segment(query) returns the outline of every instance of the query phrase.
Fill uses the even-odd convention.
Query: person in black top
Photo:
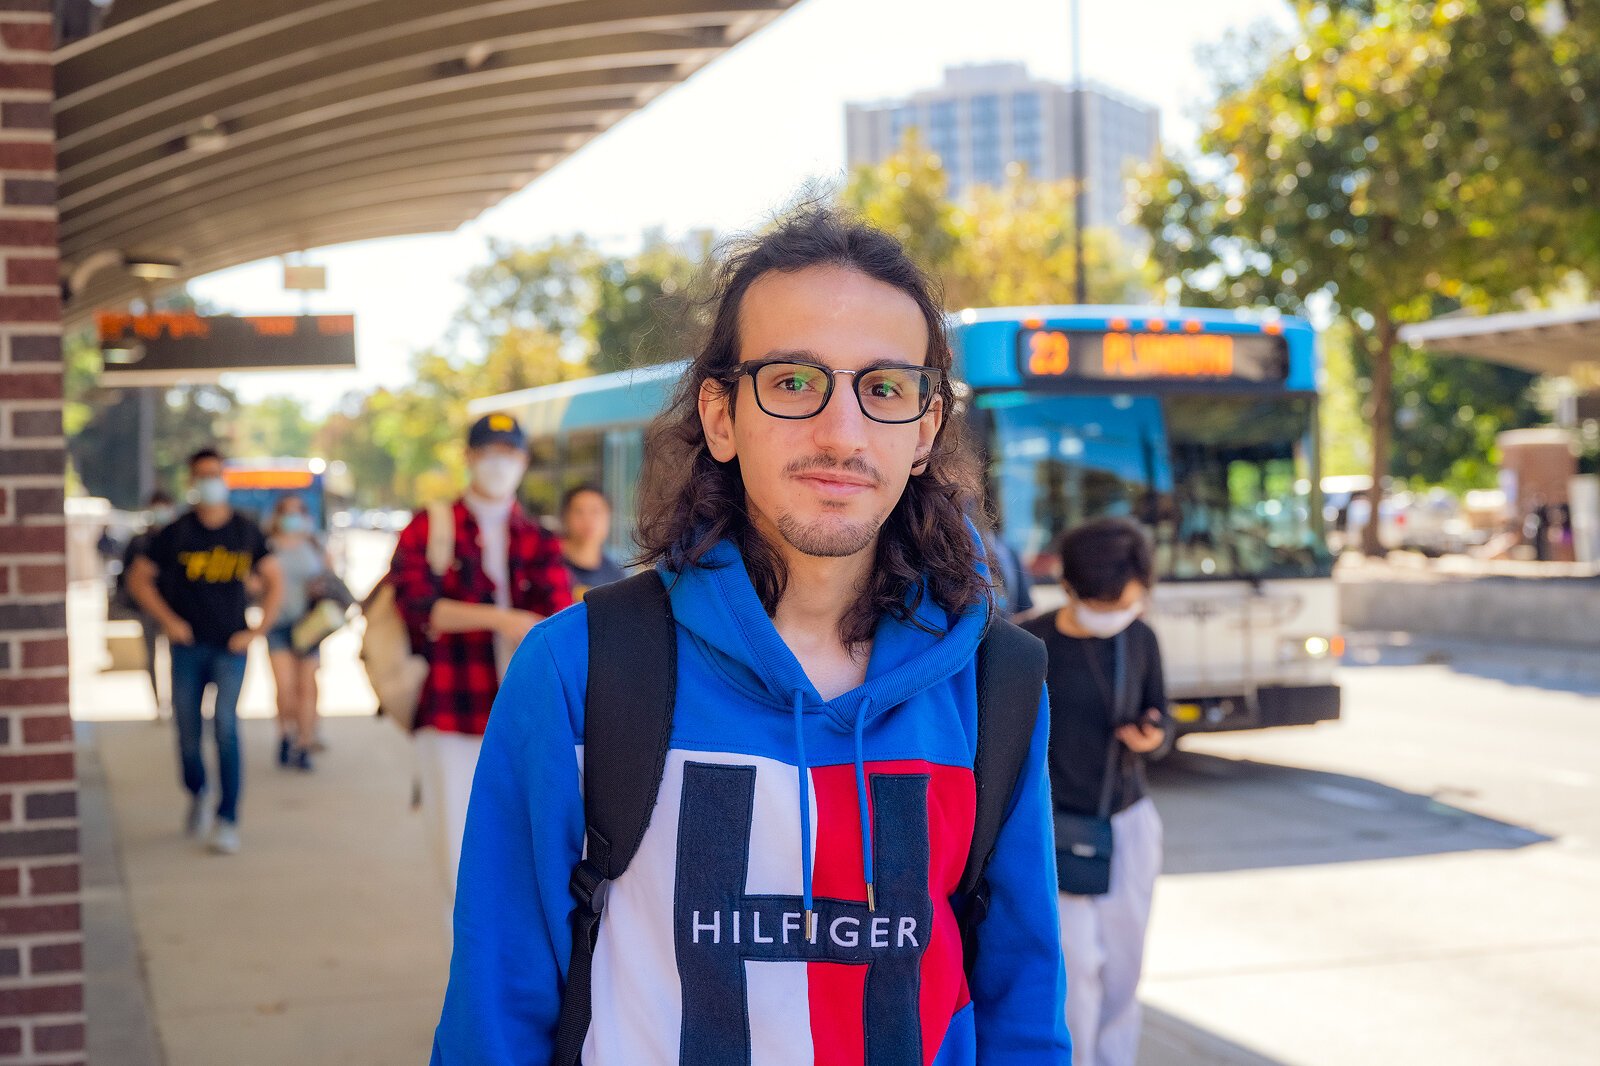
[[[142,608],[160,623],[170,642],[173,714],[176,723],[183,785],[191,796],[186,828],[191,836],[205,836],[210,818],[202,744],[202,699],[207,685],[215,686],[213,729],[218,752],[220,793],[210,847],[220,855],[238,851],[238,808],[242,774],[236,709],[251,641],[274,626],[282,593],[280,572],[257,525],[232,510],[220,453],[206,448],[190,458],[189,469],[194,508],[162,529],[135,563],[128,581],[129,591]],[[260,627],[252,630],[246,621],[247,583],[253,573],[260,578],[262,618]]]
[[[574,603],[581,601],[590,588],[621,580],[628,575],[603,549],[610,532],[611,508],[609,500],[600,488],[586,482],[570,489],[562,496],[561,507],[562,532],[561,543],[563,556],[571,579]]]
[[[1144,756],[1161,748],[1171,734],[1159,647],[1154,631],[1139,617],[1153,581],[1152,550],[1141,528],[1123,519],[1103,519],[1078,527],[1061,538],[1060,554],[1068,605],[1023,626],[1046,643],[1049,661],[1047,684],[1050,707],[1050,769],[1056,810],[1079,815],[1111,814],[1112,846],[1109,892],[1094,896],[1060,893],[1059,906],[1063,954],[1068,977],[1067,1017],[1073,1038],[1075,1066],[1134,1066],[1141,1019],[1136,995],[1155,879],[1161,866],[1162,828],[1145,783]],[[1122,700],[1115,698],[1119,649],[1122,656]]]

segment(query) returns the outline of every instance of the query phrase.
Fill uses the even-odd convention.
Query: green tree
[[[324,457],[343,459],[352,477],[356,502],[361,506],[411,506],[454,498],[465,483],[465,437],[471,421],[468,405],[473,399],[574,379],[589,374],[587,365],[566,358],[559,338],[538,329],[513,328],[497,336],[483,359],[475,360],[426,349],[412,357],[412,382],[400,389],[348,394],[313,435],[311,447]]]
[[[236,457],[302,457],[310,454],[316,427],[306,413],[304,403],[296,397],[279,395],[239,406],[231,422],[228,451]]]
[[[852,171],[840,195],[841,204],[866,221],[898,238],[914,262],[945,282],[947,306],[963,306],[948,291],[957,273],[956,260],[960,246],[958,210],[948,195],[948,179],[939,157],[924,147],[915,130],[911,130],[901,148],[879,164],[857,167]]]
[[[1535,374],[1473,359],[1431,355],[1408,346],[1396,349],[1394,379],[1397,404],[1395,446],[1389,469],[1397,477],[1428,484],[1441,484],[1458,492],[1495,486],[1498,455],[1495,440],[1500,431],[1534,425],[1543,419],[1532,389]]]
[[[1363,409],[1362,394],[1368,391],[1362,384],[1352,348],[1351,327],[1347,321],[1337,320],[1322,334],[1323,374],[1322,400],[1318,415],[1322,474],[1327,475],[1352,475],[1371,472],[1370,439],[1365,429],[1371,420]]]
[[[1548,161],[1535,152],[1536,142],[1514,131],[1533,104],[1515,79],[1528,53],[1549,54],[1549,40],[1511,0],[1452,0],[1440,3],[1300,1],[1297,44],[1256,65],[1256,78],[1224,87],[1200,143],[1206,160],[1164,162],[1146,181],[1139,202],[1140,220],[1155,240],[1154,257],[1188,303],[1271,306],[1303,314],[1311,301],[1325,297],[1352,322],[1357,361],[1370,369],[1371,457],[1375,495],[1391,464],[1395,390],[1394,355],[1400,324],[1431,316],[1441,302],[1483,310],[1504,304],[1520,291],[1554,284],[1571,259],[1563,214],[1530,195]],[[1377,551],[1376,524],[1368,525],[1366,550]]]
[[[360,508],[390,508],[413,498],[407,490],[403,492],[398,484],[398,464],[392,452],[378,441],[372,431],[375,409],[382,407],[383,389],[366,393],[354,392],[347,394],[316,430],[313,437],[312,450],[314,454],[338,459],[345,463],[353,486],[352,503]]]
[[[603,373],[686,358],[685,340],[699,323],[697,306],[692,296],[694,283],[710,257],[712,239],[709,233],[696,234],[692,255],[669,243],[658,230],[646,234],[641,251],[629,257],[605,259],[592,271],[593,305],[581,332],[587,344],[588,362],[596,372]]]
[[[1000,187],[978,186],[958,203],[947,198],[948,180],[938,156],[924,149],[913,131],[901,149],[880,163],[855,169],[840,194],[840,203],[858,216],[898,237],[916,262],[940,281],[948,309],[1070,302],[1077,270],[1073,246],[1073,183],[1031,181],[1022,169],[1014,166]],[[1104,303],[1147,302],[1155,293],[1134,264],[1134,257],[1106,230],[1092,228],[1086,234],[1085,253],[1090,299]]]
[[[1078,268],[1072,239],[1073,183],[1030,181],[1018,167],[1002,187],[978,187],[957,215],[958,248],[946,298],[950,308],[1057,304],[1071,302]],[[1091,227],[1085,234],[1086,289],[1090,303],[1150,303],[1156,292],[1134,264],[1134,258],[1109,230]]]
[[[607,258],[581,234],[531,246],[490,238],[487,261],[469,271],[464,281],[468,296],[457,316],[458,324],[467,327],[486,348],[502,334],[515,329],[544,330],[567,342],[577,341],[594,304],[593,279]]]
[[[645,234],[640,250],[628,256],[606,255],[581,235],[530,246],[490,241],[490,261],[470,271],[465,281],[469,296],[456,319],[484,350],[491,350],[504,335],[544,333],[557,339],[568,361],[586,363],[600,373],[683,358],[682,339],[696,312],[691,296],[692,284],[709,253],[710,237],[700,235],[694,255],[671,243],[658,230]]]

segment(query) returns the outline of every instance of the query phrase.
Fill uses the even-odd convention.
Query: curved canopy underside
[[[69,323],[142,294],[147,283],[129,273],[129,262],[169,264],[176,281],[265,257],[341,242],[455,229],[528,182],[782,13],[797,0],[222,0],[116,0],[102,29],[55,52],[61,252]]]
[[[1398,338],[1439,354],[1467,356],[1540,374],[1581,376],[1589,388],[1600,386],[1600,303],[1585,306],[1477,316],[1449,316],[1401,327]]]

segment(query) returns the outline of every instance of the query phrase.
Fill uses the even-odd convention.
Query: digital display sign
[[[355,368],[354,315],[203,316],[188,312],[161,312],[141,314],[110,312],[97,316],[97,332],[105,358],[104,379],[111,385],[171,384],[213,379],[220,373],[259,370],[299,370]]]
[[[1287,347],[1281,335],[1266,333],[1226,333],[1189,330],[1132,332],[1037,328],[1021,330],[1018,336],[1018,368],[1025,380],[1164,381],[1283,383],[1288,377]]]
[[[294,490],[313,487],[315,476],[309,470],[283,469],[225,469],[223,473],[224,481],[230,489],[249,490],[253,489]]]

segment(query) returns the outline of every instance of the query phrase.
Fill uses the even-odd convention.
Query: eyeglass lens
[[[914,367],[879,367],[852,376],[863,414],[876,421],[894,423],[914,421],[925,413],[931,396],[932,384],[930,372]],[[777,417],[802,418],[814,416],[822,410],[829,394],[829,373],[822,368],[800,363],[773,363],[761,367],[754,376],[758,403],[769,414]]]

